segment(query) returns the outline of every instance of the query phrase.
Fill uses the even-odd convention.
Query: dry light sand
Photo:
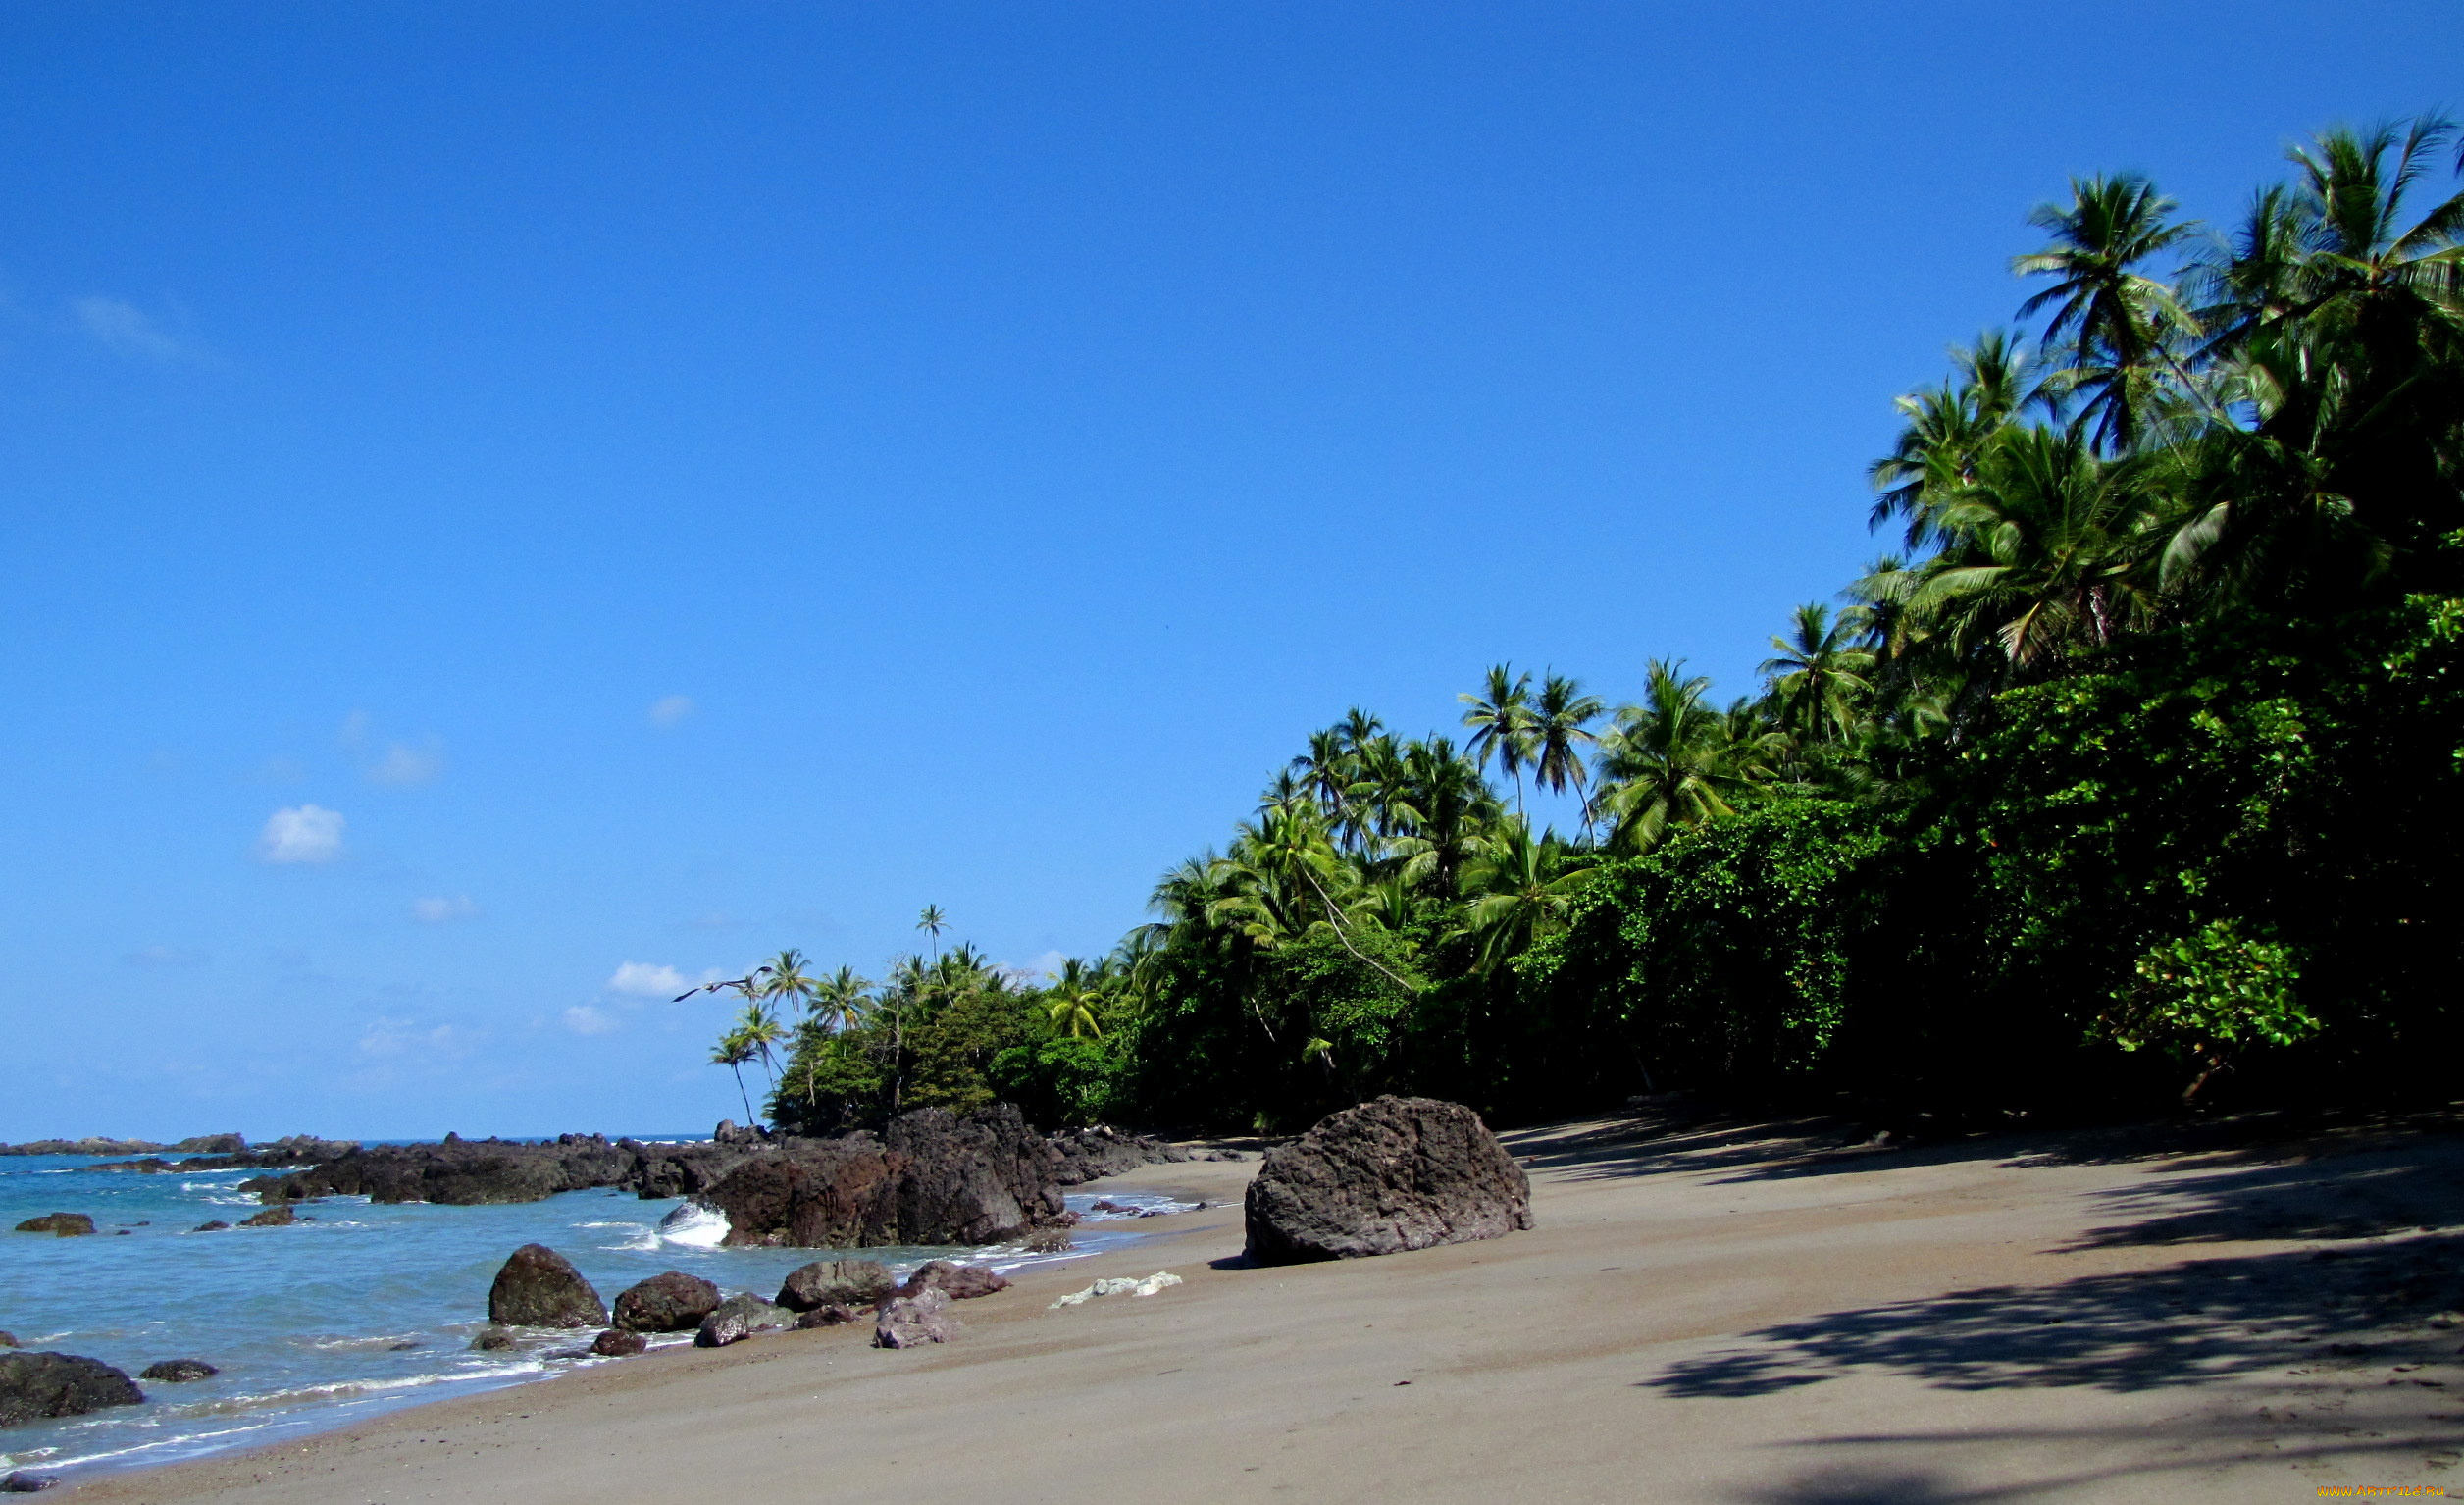
[[[1927,1505],[1955,1501],[2297,1501],[2328,1485],[2464,1484],[2464,1330],[2442,1312],[2464,1306],[2464,1154],[2444,1127],[2380,1125],[2254,1142],[2159,1143],[2127,1134],[2015,1137],[1928,1149],[1847,1149],[1810,1125],[1662,1121],[1575,1125],[1505,1136],[1533,1171],[1536,1229],[1498,1240],[1328,1266],[1241,1269],[1240,1190],[1256,1164],[1160,1165],[1104,1185],[1169,1190],[1225,1204],[1153,1223],[1163,1235],[1138,1252],[1032,1271],[1012,1290],[958,1306],[968,1330],[947,1347],[882,1352],[848,1329],[766,1336],[720,1352],[664,1352],[524,1387],[425,1407],[304,1443],[100,1479],[67,1492],[79,1504],[417,1505],[426,1501],[686,1505],[1146,1501],[1798,1502],[1802,1505]],[[1050,1300],[1098,1276],[1159,1271],[1189,1282],[1159,1294],[1049,1311]]]

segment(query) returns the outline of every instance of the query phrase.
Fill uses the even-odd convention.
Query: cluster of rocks
[[[0,1155],[13,1156],[52,1155],[81,1156],[141,1155],[169,1152],[174,1153],[228,1154],[246,1150],[248,1144],[240,1134],[233,1133],[196,1136],[171,1144],[135,1139],[117,1139],[97,1136],[78,1139],[52,1139],[14,1144],[0,1142]]]
[[[237,1135],[212,1136],[212,1143],[231,1145],[228,1149],[194,1155],[176,1162],[158,1156],[101,1164],[87,1168],[95,1170],[130,1171],[146,1174],[178,1173],[235,1168],[276,1168],[310,1166],[345,1155],[359,1147],[355,1141],[325,1140],[299,1134],[252,1147]],[[172,1147],[174,1153],[193,1147],[194,1142]]]
[[[582,1355],[626,1356],[644,1352],[651,1335],[692,1332],[695,1347],[725,1347],[764,1332],[841,1325],[873,1317],[875,1346],[900,1348],[949,1340],[961,1326],[947,1311],[950,1301],[978,1298],[1009,1287],[1008,1279],[987,1267],[929,1261],[900,1284],[884,1264],[868,1260],[816,1261],[788,1274],[774,1301],[749,1292],[723,1297],[717,1286],[698,1276],[671,1270],[621,1291],[611,1309],[569,1260],[541,1244],[517,1250],[501,1269],[489,1293],[489,1326],[472,1341],[477,1350],[515,1348],[514,1328],[601,1328]]]
[[[568,1134],[551,1143],[447,1138],[436,1144],[354,1147],[291,1174],[251,1179],[240,1186],[268,1205],[359,1194],[384,1203],[418,1201],[462,1205],[534,1201],[569,1190],[618,1186],[649,1200],[689,1196],[729,1219],[729,1244],[847,1247],[924,1243],[985,1243],[1069,1223],[1057,1188],[1185,1154],[1166,1142],[1102,1127],[1040,1136],[1009,1104],[961,1115],[931,1108],[902,1115],[879,1134],[866,1131],[826,1139],[781,1136],[723,1122],[708,1142],[667,1145]]]
[[[107,1408],[143,1403],[146,1397],[129,1375],[102,1361],[83,1356],[44,1351],[23,1351],[13,1335],[0,1331],[0,1427],[87,1414]],[[201,1359],[181,1358],[157,1362],[143,1370],[139,1377],[157,1382],[183,1383],[210,1378],[219,1373],[218,1367]]]

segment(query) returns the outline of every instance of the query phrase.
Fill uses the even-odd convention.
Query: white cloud
[[[188,346],[162,329],[155,320],[133,304],[120,299],[96,295],[70,299],[70,307],[86,334],[116,354],[170,365],[193,357]]]
[[[592,1006],[574,1006],[563,1011],[562,1019],[566,1028],[579,1035],[589,1036],[614,1032],[622,1027],[622,1020]]]
[[[412,906],[414,918],[427,923],[443,923],[476,916],[479,908],[468,896],[457,895],[448,897],[427,897],[415,899]]]
[[[694,984],[673,966],[627,960],[619,966],[606,984],[608,991],[619,994],[647,998],[672,998]]]
[[[1005,968],[1032,978],[1057,975],[1066,958],[1065,954],[1058,950],[1050,950],[1031,959],[1022,966]]]
[[[432,737],[424,748],[415,749],[399,742],[390,743],[383,756],[364,768],[365,775],[372,783],[392,787],[412,787],[432,782],[441,773],[443,760],[440,743]]]
[[[340,854],[345,818],[338,812],[311,804],[278,810],[267,820],[256,849],[261,860],[278,864],[322,863],[331,861]]]
[[[455,1059],[470,1053],[470,1033],[448,1023],[423,1028],[410,1019],[381,1017],[367,1026],[357,1046],[361,1053],[373,1059],[392,1061],[427,1058]]]
[[[695,701],[690,697],[682,695],[671,695],[655,701],[647,709],[647,718],[653,726],[661,728],[672,727],[693,714],[697,707]]]

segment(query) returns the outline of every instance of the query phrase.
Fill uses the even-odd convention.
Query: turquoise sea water
[[[288,1227],[190,1232],[209,1219],[239,1222],[257,1204],[234,1188],[255,1170],[154,1174],[91,1170],[95,1158],[0,1156],[0,1324],[26,1348],[92,1356],[134,1375],[159,1359],[200,1358],[221,1368],[215,1378],[181,1385],[139,1380],[147,1404],[0,1430],[0,1474],[17,1467],[73,1479],[91,1470],[146,1465],[354,1421],[383,1408],[545,1377],[594,1360],[564,1357],[590,1333],[528,1331],[515,1351],[474,1353],[466,1345],[485,1324],[488,1290],[500,1264],[520,1244],[540,1242],[567,1256],[609,1301],[630,1283],[672,1268],[769,1297],[789,1271],[828,1251],[715,1248],[720,1223],[687,1215],[662,1232],[661,1220],[681,1204],[607,1190],[573,1192],[533,1204],[500,1207],[381,1206],[350,1197],[300,1206],[304,1221]],[[931,1257],[975,1257],[1004,1269],[1093,1253],[1136,1241],[1135,1221],[1089,1213],[1093,1194],[1068,1198],[1084,1219],[1075,1255],[1031,1257],[1016,1249],[898,1248],[860,1251],[901,1271]],[[73,1238],[6,1232],[27,1217],[80,1211],[95,1219],[96,1235]],[[1125,1206],[1169,1206],[1160,1199],[1109,1194]]]

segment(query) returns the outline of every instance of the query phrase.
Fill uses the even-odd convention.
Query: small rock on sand
[[[877,1318],[873,1347],[901,1349],[948,1341],[963,1327],[947,1310],[950,1299],[948,1293],[936,1287],[927,1287],[913,1295],[896,1297],[883,1305]]]
[[[742,1293],[723,1302],[703,1319],[693,1341],[696,1347],[721,1347],[740,1341],[760,1331],[784,1329],[793,1324],[794,1315],[785,1308],[748,1293]]]
[[[590,1345],[590,1353],[600,1356],[628,1356],[641,1354],[647,1349],[647,1340],[639,1331],[610,1328],[600,1332]]]
[[[1053,1310],[1079,1305],[1098,1298],[1114,1295],[1151,1296],[1168,1287],[1184,1283],[1181,1277],[1169,1271],[1159,1271],[1148,1277],[1111,1277],[1099,1280],[1079,1291],[1068,1294],[1052,1303],[1049,1309]]]
[[[961,1265],[946,1260],[933,1260],[918,1268],[898,1290],[898,1295],[911,1296],[927,1289],[939,1289],[954,1300],[976,1298],[1008,1288],[1010,1281],[989,1267]]]

